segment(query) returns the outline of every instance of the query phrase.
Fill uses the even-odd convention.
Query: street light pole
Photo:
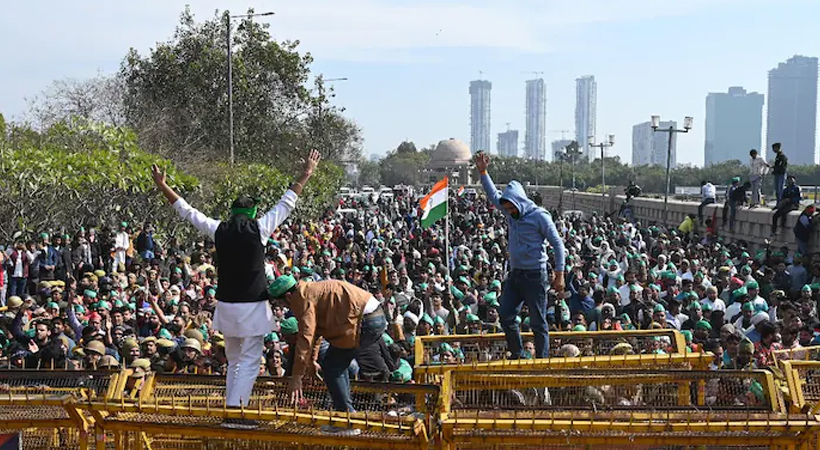
[[[232,80],[232,19],[249,18],[260,16],[270,16],[276,14],[273,12],[268,12],[255,14],[237,15],[232,16],[227,9],[225,13],[227,29],[227,47],[228,69],[228,86],[229,120],[229,131],[230,163],[232,166],[235,160],[234,141],[234,126]]]
[[[602,213],[606,212],[606,199],[607,195],[606,191],[605,174],[605,149],[614,146],[615,137],[613,133],[608,136],[608,142],[604,142],[596,144],[595,141],[595,136],[588,136],[588,143],[589,147],[600,148],[601,158],[602,200]]]
[[[660,129],[660,116],[656,115],[651,115],[651,126],[654,132],[665,132],[669,134],[668,141],[666,168],[666,184],[664,200],[664,225],[668,227],[668,198],[671,187],[671,149],[673,141],[673,135],[676,133],[688,133],[692,126],[693,118],[689,116],[684,117],[684,125],[683,129],[677,129],[670,123],[669,129]]]

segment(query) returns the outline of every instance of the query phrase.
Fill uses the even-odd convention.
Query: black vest
[[[217,300],[228,303],[241,303],[267,301],[267,280],[265,270],[265,248],[261,241],[258,222],[241,215],[220,223],[215,234],[215,245],[219,263],[218,273]]]

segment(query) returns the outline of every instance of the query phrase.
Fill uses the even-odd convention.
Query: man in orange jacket
[[[307,283],[303,281],[297,282],[290,274],[277,278],[268,288],[269,296],[282,302],[291,310],[299,325],[293,356],[294,360],[293,371],[289,388],[294,404],[302,401],[302,378],[309,368],[315,370],[312,357],[311,347],[314,355],[318,353],[322,338],[331,344],[321,364],[322,375],[336,410],[354,412],[350,394],[349,365],[361,349],[377,343],[387,329],[387,319],[378,301],[370,293],[344,281],[330,280]],[[355,434],[360,430],[347,430],[328,427],[327,431]]]

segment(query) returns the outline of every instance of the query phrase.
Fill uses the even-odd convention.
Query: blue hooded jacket
[[[553,247],[555,255],[555,271],[563,272],[565,265],[565,247],[550,214],[528,198],[521,184],[517,181],[511,181],[500,195],[489,175],[485,174],[480,177],[482,185],[490,201],[507,216],[509,228],[509,261],[511,269],[532,270],[546,269],[547,263],[546,240]],[[506,212],[500,203],[501,199],[509,201],[519,210],[519,218],[515,219]]]

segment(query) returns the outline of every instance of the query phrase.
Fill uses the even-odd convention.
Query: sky
[[[508,124],[524,136],[525,81],[540,71],[547,84],[547,142],[574,135],[575,78],[594,74],[598,85],[597,140],[615,133],[616,145],[608,152],[630,162],[632,125],[649,120],[653,114],[682,123],[684,116],[694,116],[694,130],[677,138],[678,162],[703,165],[705,98],[709,92],[725,92],[731,85],[766,94],[768,71],[795,54],[820,57],[820,0],[486,0],[259,0],[251,2],[228,0],[144,0],[139,2],[31,0],[6,4],[0,19],[0,74],[0,112],[16,121],[24,118],[28,102],[57,79],[82,79],[116,71],[125,53],[132,47],[144,54],[157,43],[168,40],[187,2],[196,16],[204,21],[226,7],[237,15],[252,7],[256,12],[275,11],[275,16],[264,17],[275,40],[301,40],[300,49],[314,55],[313,74],[349,80],[335,83],[336,103],[363,129],[365,153],[382,155],[409,139],[421,147],[452,137],[469,143],[469,81],[482,77],[492,82],[492,144]]]

